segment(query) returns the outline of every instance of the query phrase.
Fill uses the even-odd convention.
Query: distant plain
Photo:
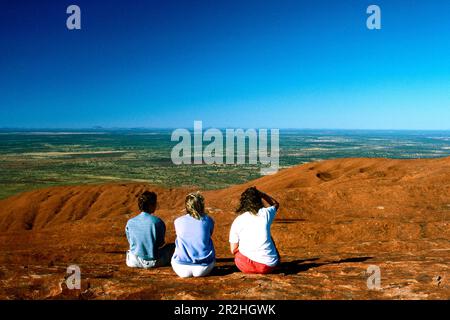
[[[0,199],[22,192],[50,186],[87,184],[119,181],[134,182],[146,182],[167,187],[195,187],[201,189],[219,189],[246,182],[260,177],[259,165],[174,165],[170,159],[171,149],[178,143],[170,141],[172,130],[131,129],[127,130],[10,130],[2,129],[0,133]],[[349,130],[280,130],[280,164],[282,168],[313,161],[337,158],[360,157],[376,157],[401,159],[446,157],[450,155],[450,131],[377,131]]]

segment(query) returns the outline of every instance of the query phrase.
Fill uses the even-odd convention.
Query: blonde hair
[[[203,196],[199,191],[188,194],[186,197],[185,204],[186,211],[189,215],[198,220],[199,220],[206,214],[205,211],[204,198]]]

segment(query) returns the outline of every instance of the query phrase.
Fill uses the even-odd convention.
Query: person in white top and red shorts
[[[273,240],[270,229],[280,204],[274,199],[268,195],[256,189],[256,187],[252,187],[247,189],[241,194],[240,203],[236,211],[239,215],[234,221],[231,227],[229,239],[231,252],[235,255],[235,265],[244,273],[251,273],[266,274],[274,271],[280,262],[280,256]],[[263,200],[270,206],[264,207]]]

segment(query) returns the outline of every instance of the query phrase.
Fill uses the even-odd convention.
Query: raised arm
[[[261,191],[259,191],[260,194],[262,199],[266,201],[270,206],[274,206],[278,211],[279,208],[279,203],[273,198],[267,194]]]

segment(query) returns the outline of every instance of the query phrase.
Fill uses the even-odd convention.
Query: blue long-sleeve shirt
[[[214,223],[213,219],[205,215],[199,220],[196,219],[187,214],[176,219],[174,224],[177,237],[175,243],[176,247],[173,257],[174,261],[180,264],[192,265],[190,264],[208,265],[215,260],[215,252],[213,242],[211,238],[214,227]]]
[[[145,260],[154,260],[158,259],[158,250],[164,243],[166,227],[163,221],[154,215],[143,212],[128,221],[125,229],[127,238],[130,245],[130,251],[134,254]]]

